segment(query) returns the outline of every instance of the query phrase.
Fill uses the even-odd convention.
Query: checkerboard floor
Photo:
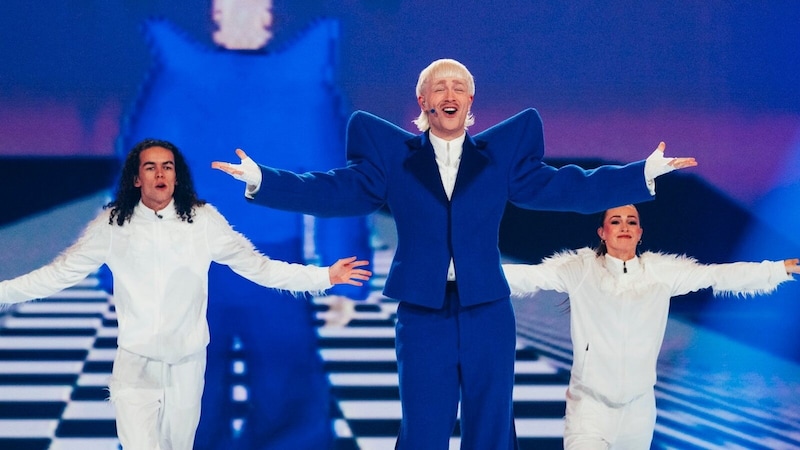
[[[0,314],[0,450],[82,450],[117,449],[112,407],[108,404],[106,386],[115,350],[116,320],[111,300],[93,276],[80,284],[44,300],[16,305]],[[397,303],[380,294],[391,254],[381,251],[375,258],[374,293],[365,301],[355,302],[335,297],[314,298],[319,327],[320,351],[331,384],[337,450],[370,450],[393,449],[400,418],[400,409],[394,345],[394,319]],[[717,389],[702,380],[700,375],[661,368],[657,392],[659,416],[653,449],[800,449],[800,412],[796,409],[757,404],[735,393]],[[515,301],[518,318],[518,344],[514,397],[517,431],[522,449],[562,449],[564,398],[568,377],[571,350],[565,314],[546,314],[532,306],[543,307],[548,301]],[[458,449],[459,441],[457,428],[450,446]]]

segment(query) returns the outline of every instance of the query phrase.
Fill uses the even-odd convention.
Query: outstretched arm
[[[671,296],[680,295],[711,287],[716,295],[734,295],[749,296],[769,294],[775,290],[781,283],[792,280],[792,273],[798,273],[797,260],[750,262],[738,262],[718,264],[702,264],[690,257],[673,255],[650,255],[644,264],[650,264],[653,274],[661,278],[664,283],[672,286]]]
[[[108,224],[108,213],[104,212],[99,215],[85,228],[77,241],[48,264],[33,271],[10,280],[0,282],[0,303],[17,303],[47,297],[74,285],[96,270],[104,263],[110,243],[112,226]]]
[[[367,266],[370,261],[362,260],[356,260],[355,256],[340,259],[329,268],[330,283],[334,285],[339,284],[347,284],[357,286],[363,286],[362,281],[368,281],[372,274],[371,270],[361,269],[357,267]]]
[[[582,260],[587,259],[587,252],[594,259],[594,252],[588,249],[581,249],[576,251],[564,251],[545,258],[540,264],[503,264],[502,267],[507,281],[512,294],[531,294],[543,290],[551,290],[564,293],[568,293],[572,285],[583,278],[585,271]]]
[[[542,289],[542,277],[538,276],[538,270],[540,269],[537,265],[523,264],[503,264],[502,268],[512,295],[531,294],[535,293]]]
[[[212,168],[218,169],[246,183],[245,196],[263,206],[322,217],[338,217],[364,215],[375,211],[385,202],[382,175],[376,175],[373,164],[360,164],[350,163],[346,166],[326,171],[312,171],[301,173],[258,165],[239,148],[235,151],[241,159],[241,164],[236,164],[216,161],[212,163]]]
[[[255,164],[243,151],[237,151],[241,164],[214,162],[212,166],[246,182],[248,186],[247,196],[252,198],[256,204],[276,209],[312,215],[319,217],[339,217],[363,215],[376,211],[386,203],[388,189],[387,172],[387,157],[398,153],[405,155],[408,149],[406,141],[415,136],[382,119],[363,112],[356,112],[349,119],[346,134],[346,165],[328,170],[312,170],[301,173]]]
[[[694,158],[665,158],[663,152],[663,142],[647,159],[624,165],[604,165],[590,170],[584,169],[574,164],[569,164],[559,168],[553,167],[531,158],[525,159],[526,163],[518,164],[511,178],[510,201],[517,206],[527,209],[534,209],[560,211],[572,211],[586,214],[593,213],[624,204],[633,204],[652,200],[655,193],[655,178],[671,171],[696,165]]]

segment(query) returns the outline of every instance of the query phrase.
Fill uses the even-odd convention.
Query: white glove
[[[229,172],[235,179],[243,181],[250,187],[252,186],[258,188],[262,181],[262,174],[260,169],[256,162],[249,157],[242,159],[240,164],[235,164],[229,163],[229,167],[235,172]]]
[[[660,176],[670,172],[676,170],[677,166],[670,164],[677,158],[668,158],[664,156],[664,146],[662,142],[646,160],[644,172],[646,180],[651,181]]]
[[[672,163],[675,158],[665,158],[664,153],[665,143],[661,142],[658,146],[645,161],[644,173],[646,185],[651,195],[655,195],[655,178],[670,172],[677,168]]]
[[[212,168],[224,171],[233,177],[238,180],[244,181],[246,184],[245,196],[252,199],[256,193],[260,190],[262,179],[262,174],[258,165],[241,149],[237,149],[235,153],[240,157],[241,163],[237,164],[216,161],[211,164]]]

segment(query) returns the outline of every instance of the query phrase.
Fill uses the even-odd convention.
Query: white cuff
[[[245,197],[253,199],[255,195],[260,189],[262,178],[262,173],[260,168],[251,158],[247,157],[241,161],[241,164],[236,165],[230,164],[231,168],[237,169],[243,173],[232,175],[235,179],[243,181],[246,183]]]
[[[246,185],[245,194],[244,192],[245,197],[249,199],[253,199],[260,189],[260,181],[258,185],[249,185],[251,184]]]
[[[657,177],[677,169],[669,163],[675,158],[668,158],[664,157],[664,152],[657,149],[645,160],[644,175],[646,184],[651,195],[655,195],[655,180]]]

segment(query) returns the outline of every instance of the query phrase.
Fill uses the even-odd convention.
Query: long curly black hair
[[[143,151],[153,147],[162,147],[172,152],[175,161],[176,179],[176,184],[173,197],[176,211],[183,221],[193,223],[194,207],[205,205],[205,201],[198,198],[194,186],[188,166],[184,157],[178,148],[169,141],[148,138],[136,144],[126,157],[122,170],[114,200],[104,206],[104,209],[111,208],[109,224],[116,222],[118,226],[123,226],[126,221],[130,221],[134,210],[141,198],[141,189],[133,185],[139,172],[140,155]]]

